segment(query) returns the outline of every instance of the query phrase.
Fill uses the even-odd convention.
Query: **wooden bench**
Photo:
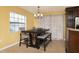
[[[46,48],[49,43],[51,40],[51,33],[46,33],[46,34],[39,36],[37,36],[38,41],[39,39],[43,40],[43,43],[42,43],[44,46],[44,51],[46,51]]]

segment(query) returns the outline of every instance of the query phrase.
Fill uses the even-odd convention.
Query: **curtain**
[[[55,40],[61,40],[62,39],[63,41],[64,37],[63,39],[64,35],[64,15],[51,15],[47,16],[43,16],[42,18],[39,18],[39,27],[43,28],[50,29],[50,31],[52,34],[52,39]]]

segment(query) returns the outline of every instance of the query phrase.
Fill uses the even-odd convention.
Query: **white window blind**
[[[19,27],[20,29],[21,27],[25,29],[26,29],[26,16],[19,14],[15,12],[10,12],[10,30],[11,32],[15,32],[19,31]]]

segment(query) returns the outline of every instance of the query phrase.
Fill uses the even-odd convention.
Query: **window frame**
[[[12,32],[16,32],[21,31],[19,29],[20,27],[24,27],[25,29],[23,30],[26,30],[26,26],[27,20],[25,15],[20,14],[16,12],[10,12],[10,31]],[[13,25],[13,30],[12,28]],[[12,19],[13,19],[13,20],[12,21]]]

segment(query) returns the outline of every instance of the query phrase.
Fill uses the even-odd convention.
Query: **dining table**
[[[37,43],[37,39],[38,41],[37,36],[44,34],[46,31],[49,31],[49,29],[39,28],[33,28],[35,29],[26,30],[26,33],[29,33],[29,40],[30,38],[29,42],[30,40],[30,45],[28,46],[36,48],[40,49],[38,48],[40,48],[38,44]],[[35,41],[35,43],[32,42]],[[41,42],[40,41],[40,43],[41,43]]]

